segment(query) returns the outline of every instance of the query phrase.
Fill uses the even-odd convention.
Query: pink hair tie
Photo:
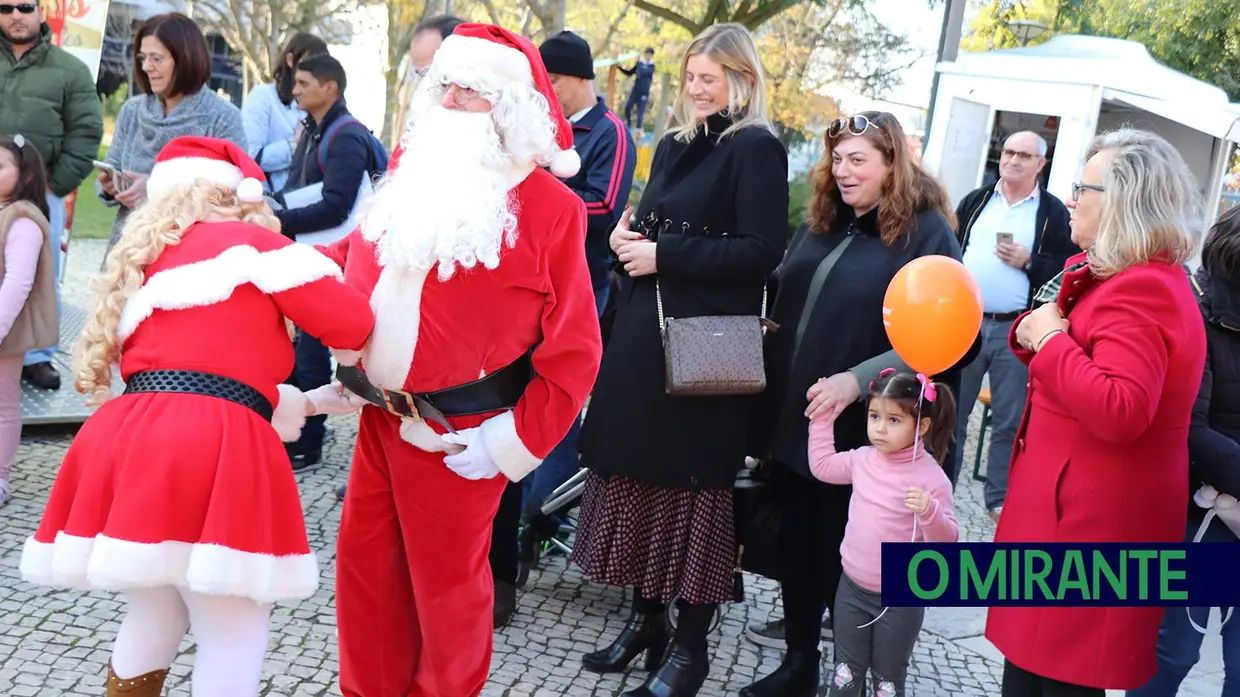
[[[922,386],[922,392],[924,399],[928,402],[934,402],[936,398],[936,389],[934,383],[929,380],[925,374],[918,373],[916,377]]]

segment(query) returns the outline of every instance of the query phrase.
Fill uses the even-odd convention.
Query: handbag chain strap
[[[658,279],[656,277],[656,298],[659,326],[661,331],[665,330],[665,318],[661,290]],[[767,283],[764,281],[761,311],[760,317],[765,318],[767,313],[768,291]]]

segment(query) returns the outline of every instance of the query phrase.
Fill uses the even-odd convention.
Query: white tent
[[[945,182],[955,203],[969,191],[993,181],[993,171],[1004,140],[1012,131],[1028,129],[1038,131],[1052,143],[1047,189],[1065,200],[1078,177],[1089,142],[1096,134],[1127,125],[1158,132],[1178,149],[1198,179],[1205,200],[1204,223],[1208,225],[1216,218],[1226,169],[1234,143],[1240,141],[1240,105],[1230,103],[1222,90],[1157,63],[1141,43],[1090,36],[1063,35],[1035,47],[961,54],[955,62],[939,64],[940,80],[923,162]]]

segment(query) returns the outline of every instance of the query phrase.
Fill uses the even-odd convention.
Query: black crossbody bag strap
[[[807,298],[799,320],[794,341],[792,361],[795,366],[805,331],[820,294],[823,284],[845,249],[853,239],[853,235],[846,235],[830,253],[825,256],[818,266],[812,278],[808,289]]]

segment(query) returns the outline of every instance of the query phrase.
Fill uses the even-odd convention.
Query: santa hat
[[[215,138],[195,136],[185,136],[172,139],[159,153],[147,182],[147,196],[153,199],[178,186],[191,185],[202,179],[234,191],[241,202],[254,203],[262,201],[264,196],[263,185],[265,177],[260,167],[243,149],[231,142]]]
[[[548,103],[556,134],[556,151],[544,153],[549,161],[549,168],[557,177],[566,178],[575,175],[580,169],[580,157],[573,148],[573,138],[571,126],[563,114],[539,51],[531,41],[511,31],[492,25],[476,23],[465,23],[458,26],[452,35],[444,40],[434,59],[433,70],[446,81],[458,79],[467,84],[474,82],[469,77],[483,75],[490,79],[532,88],[541,94]]]

